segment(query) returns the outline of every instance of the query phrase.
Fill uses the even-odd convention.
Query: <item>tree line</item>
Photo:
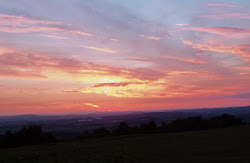
[[[158,125],[153,121],[143,124],[139,126],[131,126],[125,121],[121,122],[118,127],[111,131],[104,127],[96,128],[91,132],[85,131],[77,137],[79,139],[97,137],[113,136],[117,136],[135,134],[160,133],[182,132],[187,131],[194,131],[210,129],[222,128],[231,126],[244,124],[242,119],[228,114],[223,114],[223,115],[215,117],[208,119],[204,119],[200,116],[191,117],[180,119],[175,120],[168,124],[164,122],[160,125]],[[56,138],[54,137],[52,133],[44,132],[40,126],[36,125],[31,125],[28,127],[24,127],[18,131],[14,132],[8,131],[0,138],[0,147],[14,147],[26,145],[41,144],[41,143],[56,142]]]
[[[175,120],[168,124],[167,124],[163,121],[161,125],[157,125],[154,121],[151,121],[145,124],[143,124],[139,126],[131,126],[126,122],[125,121],[121,122],[117,128],[111,131],[104,127],[101,127],[94,130],[91,133],[86,131],[77,137],[80,138],[97,137],[110,136],[108,135],[116,136],[134,134],[155,133],[168,133],[175,132],[194,131],[210,129],[222,128],[236,125],[240,125],[243,124],[243,120],[232,115],[227,114],[223,114],[223,115],[215,117],[208,119],[204,119],[200,116],[191,117],[180,119]]]
[[[52,133],[46,132],[43,131],[40,125],[31,125],[28,127],[24,127],[18,131],[13,131],[15,132],[9,131],[8,131],[1,137],[0,142],[0,147],[14,147],[26,145],[40,144],[42,143],[55,142],[56,140]]]

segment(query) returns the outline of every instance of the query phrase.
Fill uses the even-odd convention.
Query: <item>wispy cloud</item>
[[[141,37],[152,40],[157,40],[155,41],[161,40],[161,38],[156,36],[150,36],[140,35],[140,37]]]
[[[241,19],[250,19],[250,15],[249,13],[245,13],[235,12],[236,11],[232,12],[224,11],[225,12],[220,12],[211,14],[199,15],[198,17],[202,18],[211,19],[230,19],[234,18]]]
[[[115,54],[119,52],[116,50],[111,49],[107,48],[103,48],[92,46],[82,46],[88,49],[95,50],[95,51],[99,51],[109,53]]]
[[[230,53],[241,57],[246,60],[250,60],[249,51],[249,46],[247,45],[238,45],[232,46],[220,44],[215,44],[217,43],[211,44],[207,44],[195,43],[188,41],[183,41],[183,43],[192,47],[192,48],[201,50],[205,51],[209,51],[223,53]]]
[[[109,38],[111,41],[118,42],[119,40],[115,38]]]
[[[189,24],[176,24],[176,26],[180,27],[189,26]]]
[[[235,67],[235,69],[243,70],[248,71],[250,71],[250,66],[244,66],[242,67]]]
[[[19,26],[36,25],[40,24],[41,25],[60,25],[64,24],[62,22],[58,22],[42,20],[38,20],[33,18],[29,18],[21,15],[12,15],[0,14],[0,25],[2,25],[17,26],[15,27]]]
[[[43,75],[38,72],[31,70],[15,70],[11,69],[1,68],[0,73],[0,77],[11,77],[18,78],[33,79],[47,79],[47,77]]]
[[[85,32],[82,31],[78,29],[76,29],[69,24],[66,24],[62,22],[53,21],[41,20],[33,18],[29,18],[21,15],[12,15],[0,14],[0,31],[2,32],[15,33],[20,33],[39,32],[65,32],[71,34],[81,35],[86,36],[93,36],[92,34]]]
[[[216,34],[222,35],[226,37],[248,37],[250,34],[250,29],[233,28],[231,27],[183,27],[185,28],[181,28],[181,30],[186,30],[202,32],[206,32]]]
[[[92,86],[95,87],[123,87],[133,84],[142,84],[144,83],[138,82],[134,83],[133,81],[133,83],[129,82],[118,82],[116,83],[103,83]]]
[[[206,5],[213,7],[223,7],[236,8],[243,8],[246,6],[242,5],[238,5],[226,3],[209,3]]]
[[[47,34],[49,35],[43,34],[41,35],[43,36],[56,39],[63,40],[67,39],[66,37],[55,35],[50,34],[52,35]]]
[[[89,37],[93,36],[93,34],[84,32],[79,30],[69,30],[69,33],[74,34],[76,34],[86,36],[91,36]]]
[[[163,56],[163,58],[172,59],[181,61],[190,63],[199,64],[205,64],[208,62],[199,59],[191,58],[185,58],[173,56]]]
[[[47,54],[38,53],[30,51],[20,51],[12,49],[14,50],[10,53],[7,52],[0,55],[0,76],[10,76],[18,78],[25,77],[48,78],[56,76],[54,73],[50,74],[50,72],[59,72],[70,75],[77,80],[85,80],[84,75],[89,82],[91,77],[91,81],[97,79],[102,82],[114,77],[120,79],[117,81],[121,82],[121,79],[128,80],[128,79],[139,80],[147,80],[152,81],[164,77],[165,74],[160,71],[144,68],[136,68],[132,69],[115,67],[105,66],[89,62],[86,62],[71,58],[55,57],[51,56]]]
[[[89,106],[95,108],[99,108],[101,107],[95,104],[89,103],[85,103],[86,106]]]

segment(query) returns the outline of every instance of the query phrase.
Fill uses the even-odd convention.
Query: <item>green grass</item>
[[[213,130],[180,133],[162,134],[154,134],[136,135],[117,137],[95,138],[82,140],[78,140],[49,144],[4,149],[0,149],[0,162],[44,162],[48,163],[53,162],[98,162],[250,162],[250,125],[242,126]]]

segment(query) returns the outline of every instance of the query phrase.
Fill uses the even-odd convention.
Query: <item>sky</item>
[[[244,0],[174,0],[45,0],[0,0],[0,115],[33,114],[55,114],[81,112],[110,111],[132,111],[216,107],[241,106],[250,105],[250,0]]]

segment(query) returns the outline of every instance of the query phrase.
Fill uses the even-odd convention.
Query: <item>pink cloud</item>
[[[54,57],[44,54],[27,51],[20,51],[14,50],[10,53],[4,53],[0,55],[0,76],[18,77],[17,78],[30,76],[32,78],[48,78],[43,73],[44,70],[50,70],[54,71],[58,70],[70,75],[81,76],[85,74],[100,76],[110,75],[123,77],[128,79],[133,78],[143,80],[156,80],[164,76],[165,74],[159,71],[143,68],[128,69],[116,67],[111,67],[97,64],[93,63],[80,61],[75,59]]]
[[[236,8],[243,8],[246,6],[241,5],[237,5],[225,3],[209,3],[206,5],[213,7],[223,7]]]
[[[250,70],[250,65],[249,67],[245,66],[243,67],[235,67],[235,69],[243,70],[248,71]]]
[[[224,12],[226,11],[214,14],[207,15],[203,15],[197,16],[201,18],[214,19],[230,19],[234,18],[243,19],[250,19],[250,14],[248,13],[231,12]]]
[[[176,26],[180,27],[189,26],[189,24],[176,24]]]
[[[72,73],[80,73],[81,68],[82,69],[101,69],[102,67],[92,64],[88,63],[84,63],[74,59],[61,58],[53,57],[47,55],[36,53],[19,51],[15,51],[11,53],[5,53],[1,55],[0,56],[0,75],[3,76],[22,77],[43,78],[47,78],[46,76],[42,75],[42,70],[47,69],[56,69],[61,70],[65,72]]]
[[[114,38],[109,38],[110,40],[115,42],[120,41],[118,39]]]
[[[57,32],[65,32],[71,34],[81,35],[86,36],[93,36],[92,34],[81,31],[82,30],[75,29],[70,25],[69,24],[65,24],[61,22],[52,21],[40,20],[17,15],[10,15],[0,14],[0,32],[16,33],[20,33],[39,32],[52,32],[50,31]]]
[[[0,25],[5,25],[5,26],[9,25],[10,26],[21,26],[34,25],[38,24],[43,25],[61,25],[64,23],[60,22],[48,21],[43,20],[39,20],[31,18],[23,17],[25,16],[12,15],[0,14]]]
[[[103,48],[92,46],[82,46],[88,49],[95,50],[95,51],[99,51],[109,53],[111,53],[114,54],[119,52],[116,50],[111,49],[107,48]]]
[[[1,85],[0,83],[0,88],[6,88],[8,86],[6,85]]]
[[[152,61],[148,59],[134,58],[125,58],[128,60],[138,62],[152,62]]]
[[[208,62],[199,59],[191,58],[184,58],[173,56],[162,56],[165,58],[169,59],[173,59],[185,62],[199,64],[205,64]]]
[[[46,34],[48,35],[45,34],[43,34],[41,35],[49,38],[52,38],[62,40],[68,39],[67,38],[62,36],[54,35],[50,34],[52,35]]]
[[[181,30],[186,30],[202,32],[206,32],[215,34],[222,35],[226,37],[246,37],[250,35],[250,29],[233,28],[231,27],[183,27],[185,28],[181,28]]]
[[[233,54],[237,56],[239,56],[248,61],[250,60],[250,52],[249,45],[238,45],[232,46],[220,44],[204,44],[196,43],[198,44],[188,41],[183,41],[183,43],[192,47],[192,48],[201,50],[205,51],[209,51],[223,53],[229,53]]]
[[[150,36],[140,35],[140,37],[141,37],[152,40],[156,40],[157,41],[162,39],[159,37],[154,36]]]
[[[0,77],[10,77],[19,78],[34,79],[47,79],[47,77],[43,75],[38,72],[30,70],[23,71],[21,70],[13,69],[1,68],[0,73]]]
[[[80,31],[81,30],[70,30],[69,33],[81,35],[86,36],[93,36],[93,34],[88,33]]]

